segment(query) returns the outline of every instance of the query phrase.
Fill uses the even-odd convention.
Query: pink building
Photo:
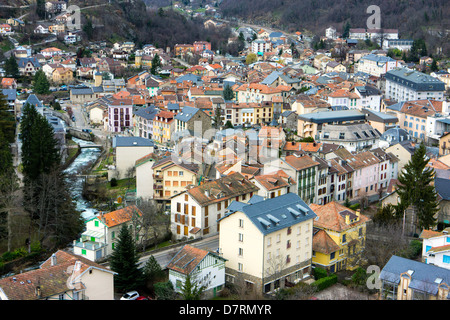
[[[193,43],[195,53],[199,53],[200,55],[203,51],[207,50],[211,50],[211,43],[206,41],[197,41]]]
[[[108,106],[108,131],[113,132],[123,132],[127,129],[132,127],[132,112],[133,108],[131,100],[115,100],[110,104]]]

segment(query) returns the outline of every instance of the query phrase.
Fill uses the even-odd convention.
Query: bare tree
[[[154,200],[149,200],[145,201],[141,201],[137,206],[141,210],[142,214],[140,217],[136,216],[135,227],[139,228],[139,230],[135,230],[139,233],[139,242],[138,244],[144,252],[148,244],[152,242],[156,246],[159,239],[163,238],[169,231],[170,225],[170,216],[165,214],[163,205],[159,204]]]
[[[364,257],[368,260],[368,264],[373,264],[379,266],[381,269],[387,263],[391,256],[399,253],[407,249],[409,245],[409,239],[402,235],[402,228],[401,224],[378,225],[374,224],[370,224],[367,228],[367,232]]]

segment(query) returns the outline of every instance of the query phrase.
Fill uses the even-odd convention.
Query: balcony
[[[98,250],[105,247],[106,245],[105,243],[86,241],[81,242],[77,241],[74,241],[73,246],[74,244],[74,247],[82,248],[87,250],[91,250],[93,251]]]

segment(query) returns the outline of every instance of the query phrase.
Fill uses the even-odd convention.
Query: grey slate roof
[[[435,188],[437,193],[445,200],[450,200],[450,179],[442,178],[435,178]]]
[[[399,127],[395,127],[390,129],[389,129],[382,134],[380,138],[380,140],[386,141],[390,143],[391,145],[402,141],[411,140],[411,138],[407,131]]]
[[[180,113],[176,114],[174,118],[175,119],[183,122],[187,122],[200,110],[197,108],[188,106],[184,106]]]
[[[318,124],[331,122],[338,121],[365,120],[365,114],[357,110],[344,110],[342,111],[329,111],[317,112],[299,115],[298,118],[299,119],[310,121]]]
[[[9,101],[13,101],[15,100],[17,96],[17,92],[16,89],[0,89],[0,92],[2,92],[2,94],[6,96],[6,100]]]
[[[405,68],[399,68],[388,71],[385,76],[386,79],[397,83],[400,85],[408,87],[413,89],[417,91],[445,91],[445,83],[438,79],[424,73],[409,69]]]
[[[37,97],[35,94],[30,94],[24,104],[24,105],[29,104],[33,105],[34,106],[39,108],[43,108],[43,106],[41,102]]]
[[[143,118],[147,120],[153,120],[156,115],[159,111],[158,110],[155,106],[152,105],[145,108],[141,108],[135,111],[134,112],[135,115]]]
[[[113,147],[145,147],[154,146],[154,144],[153,140],[148,139],[140,137],[133,137],[115,136],[113,140]]]
[[[380,273],[380,279],[389,282],[398,284],[400,281],[401,274],[409,271],[412,280],[409,285],[409,288],[426,292],[433,295],[437,294],[439,283],[443,283],[450,284],[450,270],[433,265],[420,262],[400,257],[393,255]]]
[[[316,218],[317,216],[299,196],[293,193],[287,193],[287,194],[272,198],[262,201],[258,201],[252,204],[243,205],[235,204],[236,208],[240,207],[239,211],[244,213],[261,232],[265,235],[288,227],[301,222]],[[231,214],[227,214],[223,219],[229,216]]]

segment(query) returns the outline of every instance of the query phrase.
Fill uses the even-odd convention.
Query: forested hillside
[[[240,18],[250,22],[274,26],[288,31],[309,30],[320,35],[324,35],[324,30],[331,25],[335,26],[341,33],[345,23],[349,21],[351,28],[365,28],[367,19],[371,15],[365,12],[370,5],[378,5],[381,10],[381,27],[386,28],[392,28],[399,29],[400,35],[404,38],[427,38],[429,29],[440,31],[444,29],[450,30],[450,8],[448,0],[381,0],[375,2],[371,0],[337,0],[333,1],[325,0],[260,0],[256,1],[242,0],[223,0],[220,6],[223,16],[227,18],[232,17]],[[446,40],[431,37],[427,39],[431,47],[446,44]]]
[[[115,41],[120,40],[129,40],[133,41],[138,45],[150,43],[162,48],[171,47],[178,43],[192,43],[199,40],[206,40],[211,41],[213,50],[224,49],[227,47],[227,41],[231,31],[227,29],[204,28],[203,19],[187,17],[171,9],[153,8],[146,8],[144,2],[140,1],[136,1],[132,3],[114,3],[110,6],[90,9],[83,11],[83,20],[84,25],[92,25],[93,30],[89,32],[90,40],[96,40],[100,41],[107,40]]]

